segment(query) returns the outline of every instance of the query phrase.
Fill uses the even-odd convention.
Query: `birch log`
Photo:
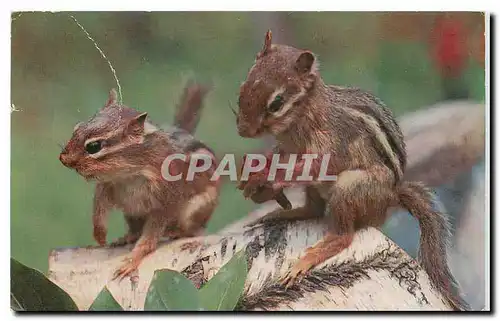
[[[250,310],[268,309],[289,310],[327,310],[336,309],[359,310],[448,310],[440,295],[432,290],[426,275],[415,261],[377,230],[369,229],[358,233],[351,247],[315,270],[299,284],[287,290],[277,283],[305,249],[321,239],[324,231],[324,225],[316,221],[306,221],[298,223],[284,223],[244,229],[233,233],[181,240],[165,244],[143,262],[139,270],[138,278],[125,279],[120,283],[110,280],[115,268],[119,266],[130,248],[109,249],[105,248],[85,248],[57,250],[50,255],[50,278],[72,296],[80,309],[87,309],[105,284],[117,301],[127,310],[140,310],[144,304],[146,293],[155,269],[166,268],[180,271],[199,287],[218,271],[231,257],[235,252],[246,247],[246,252],[250,269],[247,279],[245,294],[239,309]]]
[[[403,132],[407,146],[408,160],[404,179],[422,181],[431,186],[438,186],[448,182],[462,172],[470,170],[472,166],[484,157],[485,135],[485,108],[484,104],[464,100],[462,101],[450,101],[439,103],[431,107],[412,113],[401,118],[399,122]]]
[[[253,226],[244,225],[278,207],[275,202],[268,202],[252,213],[245,219],[226,228],[217,235],[211,235],[162,243],[157,251],[145,259],[139,268],[137,277],[125,279],[121,282],[111,281],[111,275],[132,247],[114,248],[69,248],[52,250],[49,259],[49,278],[70,294],[80,309],[86,310],[105,284],[117,301],[127,310],[142,310],[148,285],[156,269],[168,268],[182,272],[199,287],[209,279],[240,249],[245,249],[249,270],[244,293],[238,308],[246,310],[450,310],[441,295],[432,288],[426,274],[414,260],[377,229],[371,228],[359,231],[350,247],[316,268],[301,282],[286,290],[277,282],[306,249],[323,237],[325,225],[316,220],[277,223]],[[446,112],[453,122],[460,121],[461,126],[450,126],[448,116],[434,122],[407,121],[402,123],[407,137],[409,156],[411,169],[417,167],[422,168],[412,175],[437,182],[451,176],[458,166],[448,163],[456,158],[441,152],[448,147],[447,152],[467,155],[458,159],[474,159],[482,157],[483,151],[475,145],[484,141],[484,122],[475,113],[484,113],[484,106],[477,106],[466,109],[456,106]],[[439,171],[429,175],[429,162],[441,162],[447,161],[446,168],[453,167],[447,174],[442,176]],[[303,202],[303,195],[298,188],[286,192],[295,208]],[[430,131],[437,137],[449,137],[438,144],[428,146],[430,139],[416,139],[426,137]],[[426,111],[426,118],[436,120],[443,110],[439,107]],[[425,153],[428,147],[435,150],[423,158],[417,156],[421,153]],[[446,132],[439,133],[439,128],[445,128]],[[465,162],[460,162],[460,166],[466,166]],[[419,117],[425,114],[415,114]]]

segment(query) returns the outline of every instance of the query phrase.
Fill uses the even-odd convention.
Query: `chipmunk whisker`
[[[237,119],[238,114],[234,108],[233,107],[231,101],[228,101],[228,104],[229,108],[232,112]]]

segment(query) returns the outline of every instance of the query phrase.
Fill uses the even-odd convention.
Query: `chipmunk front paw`
[[[250,199],[254,202],[258,204],[259,204],[275,199],[276,195],[282,190],[281,188],[272,184],[268,184],[264,185],[258,186],[254,193],[250,195]]]
[[[268,180],[268,171],[266,170],[260,171],[262,172],[253,173],[249,176],[247,181],[243,181],[239,183],[238,189],[243,190],[243,194],[245,198],[251,197],[253,195],[261,188],[265,186],[269,186],[272,184]]]

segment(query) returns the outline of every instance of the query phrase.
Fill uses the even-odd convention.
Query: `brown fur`
[[[117,270],[116,276],[124,277],[134,271],[146,255],[155,250],[161,236],[191,237],[204,227],[217,204],[219,183],[210,181],[211,172],[197,173],[193,181],[180,180],[171,182],[164,180],[161,174],[162,163],[169,154],[182,153],[188,156],[195,151],[209,154],[214,159],[213,170],[218,166],[215,157],[209,148],[194,138],[187,130],[193,132],[198,121],[194,118],[192,113],[197,114],[201,104],[201,86],[186,89],[175,122],[179,126],[161,130],[147,121],[147,114],[119,104],[116,98],[116,92],[112,90],[104,107],[93,117],[85,123],[76,126],[72,137],[60,154],[60,160],[66,166],[75,170],[86,179],[96,181],[93,214],[94,237],[101,246],[106,244],[107,217],[111,209],[115,208],[123,211],[128,227],[128,231],[125,236],[115,241],[111,245],[122,245],[130,243],[136,243],[126,263]],[[101,151],[93,154],[86,151],[85,144],[97,139],[103,142]],[[186,172],[188,163],[174,162],[172,167],[179,172]],[[188,206],[194,199],[201,203]],[[194,212],[186,212],[187,208]],[[189,110],[188,114],[183,109]]]
[[[371,94],[359,89],[325,85],[319,73],[317,60],[311,52],[283,45],[272,45],[266,34],[265,54],[259,54],[240,90],[237,126],[242,137],[257,137],[267,133],[274,135],[277,141],[277,149],[282,153],[331,153],[330,172],[338,176],[336,182],[311,183],[307,193],[305,211],[274,213],[271,219],[297,219],[301,212],[304,218],[311,217],[310,210],[318,211],[316,216],[327,215],[331,230],[320,243],[306,251],[305,255],[297,262],[282,283],[290,285],[305,274],[309,269],[335,255],[350,245],[354,232],[369,226],[379,227],[385,222],[388,208],[399,205],[407,208],[420,222],[421,234],[420,258],[434,285],[455,309],[466,309],[467,305],[457,293],[455,281],[447,266],[446,251],[448,229],[443,215],[433,210],[429,193],[417,184],[402,181],[406,163],[406,152],[402,133],[391,112],[380,100]],[[264,201],[262,186],[267,188],[268,199],[277,192],[276,185],[262,180],[257,182],[250,180],[240,186],[246,194],[254,194],[257,186],[261,186],[259,200]],[[277,111],[269,108],[277,92],[285,101]]]
[[[177,107],[177,111],[175,116],[174,125],[175,126],[184,130],[193,135],[201,116],[201,112],[203,100],[204,96],[206,95],[210,88],[209,87],[200,85],[201,84],[188,83],[184,90],[182,98],[180,102]]]

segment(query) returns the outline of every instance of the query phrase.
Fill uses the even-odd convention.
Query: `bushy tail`
[[[206,85],[203,85],[189,81],[186,85],[181,99],[176,108],[176,112],[173,125],[186,131],[193,135],[201,117],[201,111],[204,97],[207,94],[211,87]]]
[[[455,310],[469,310],[468,304],[461,298],[457,283],[448,267],[447,256],[447,249],[451,235],[450,228],[447,218],[441,213],[433,208],[433,196],[430,190],[421,184],[416,182],[403,182],[398,188],[398,194],[401,205],[407,209],[419,222],[421,234],[420,240],[419,259],[420,263],[428,275],[433,285],[444,297]]]

